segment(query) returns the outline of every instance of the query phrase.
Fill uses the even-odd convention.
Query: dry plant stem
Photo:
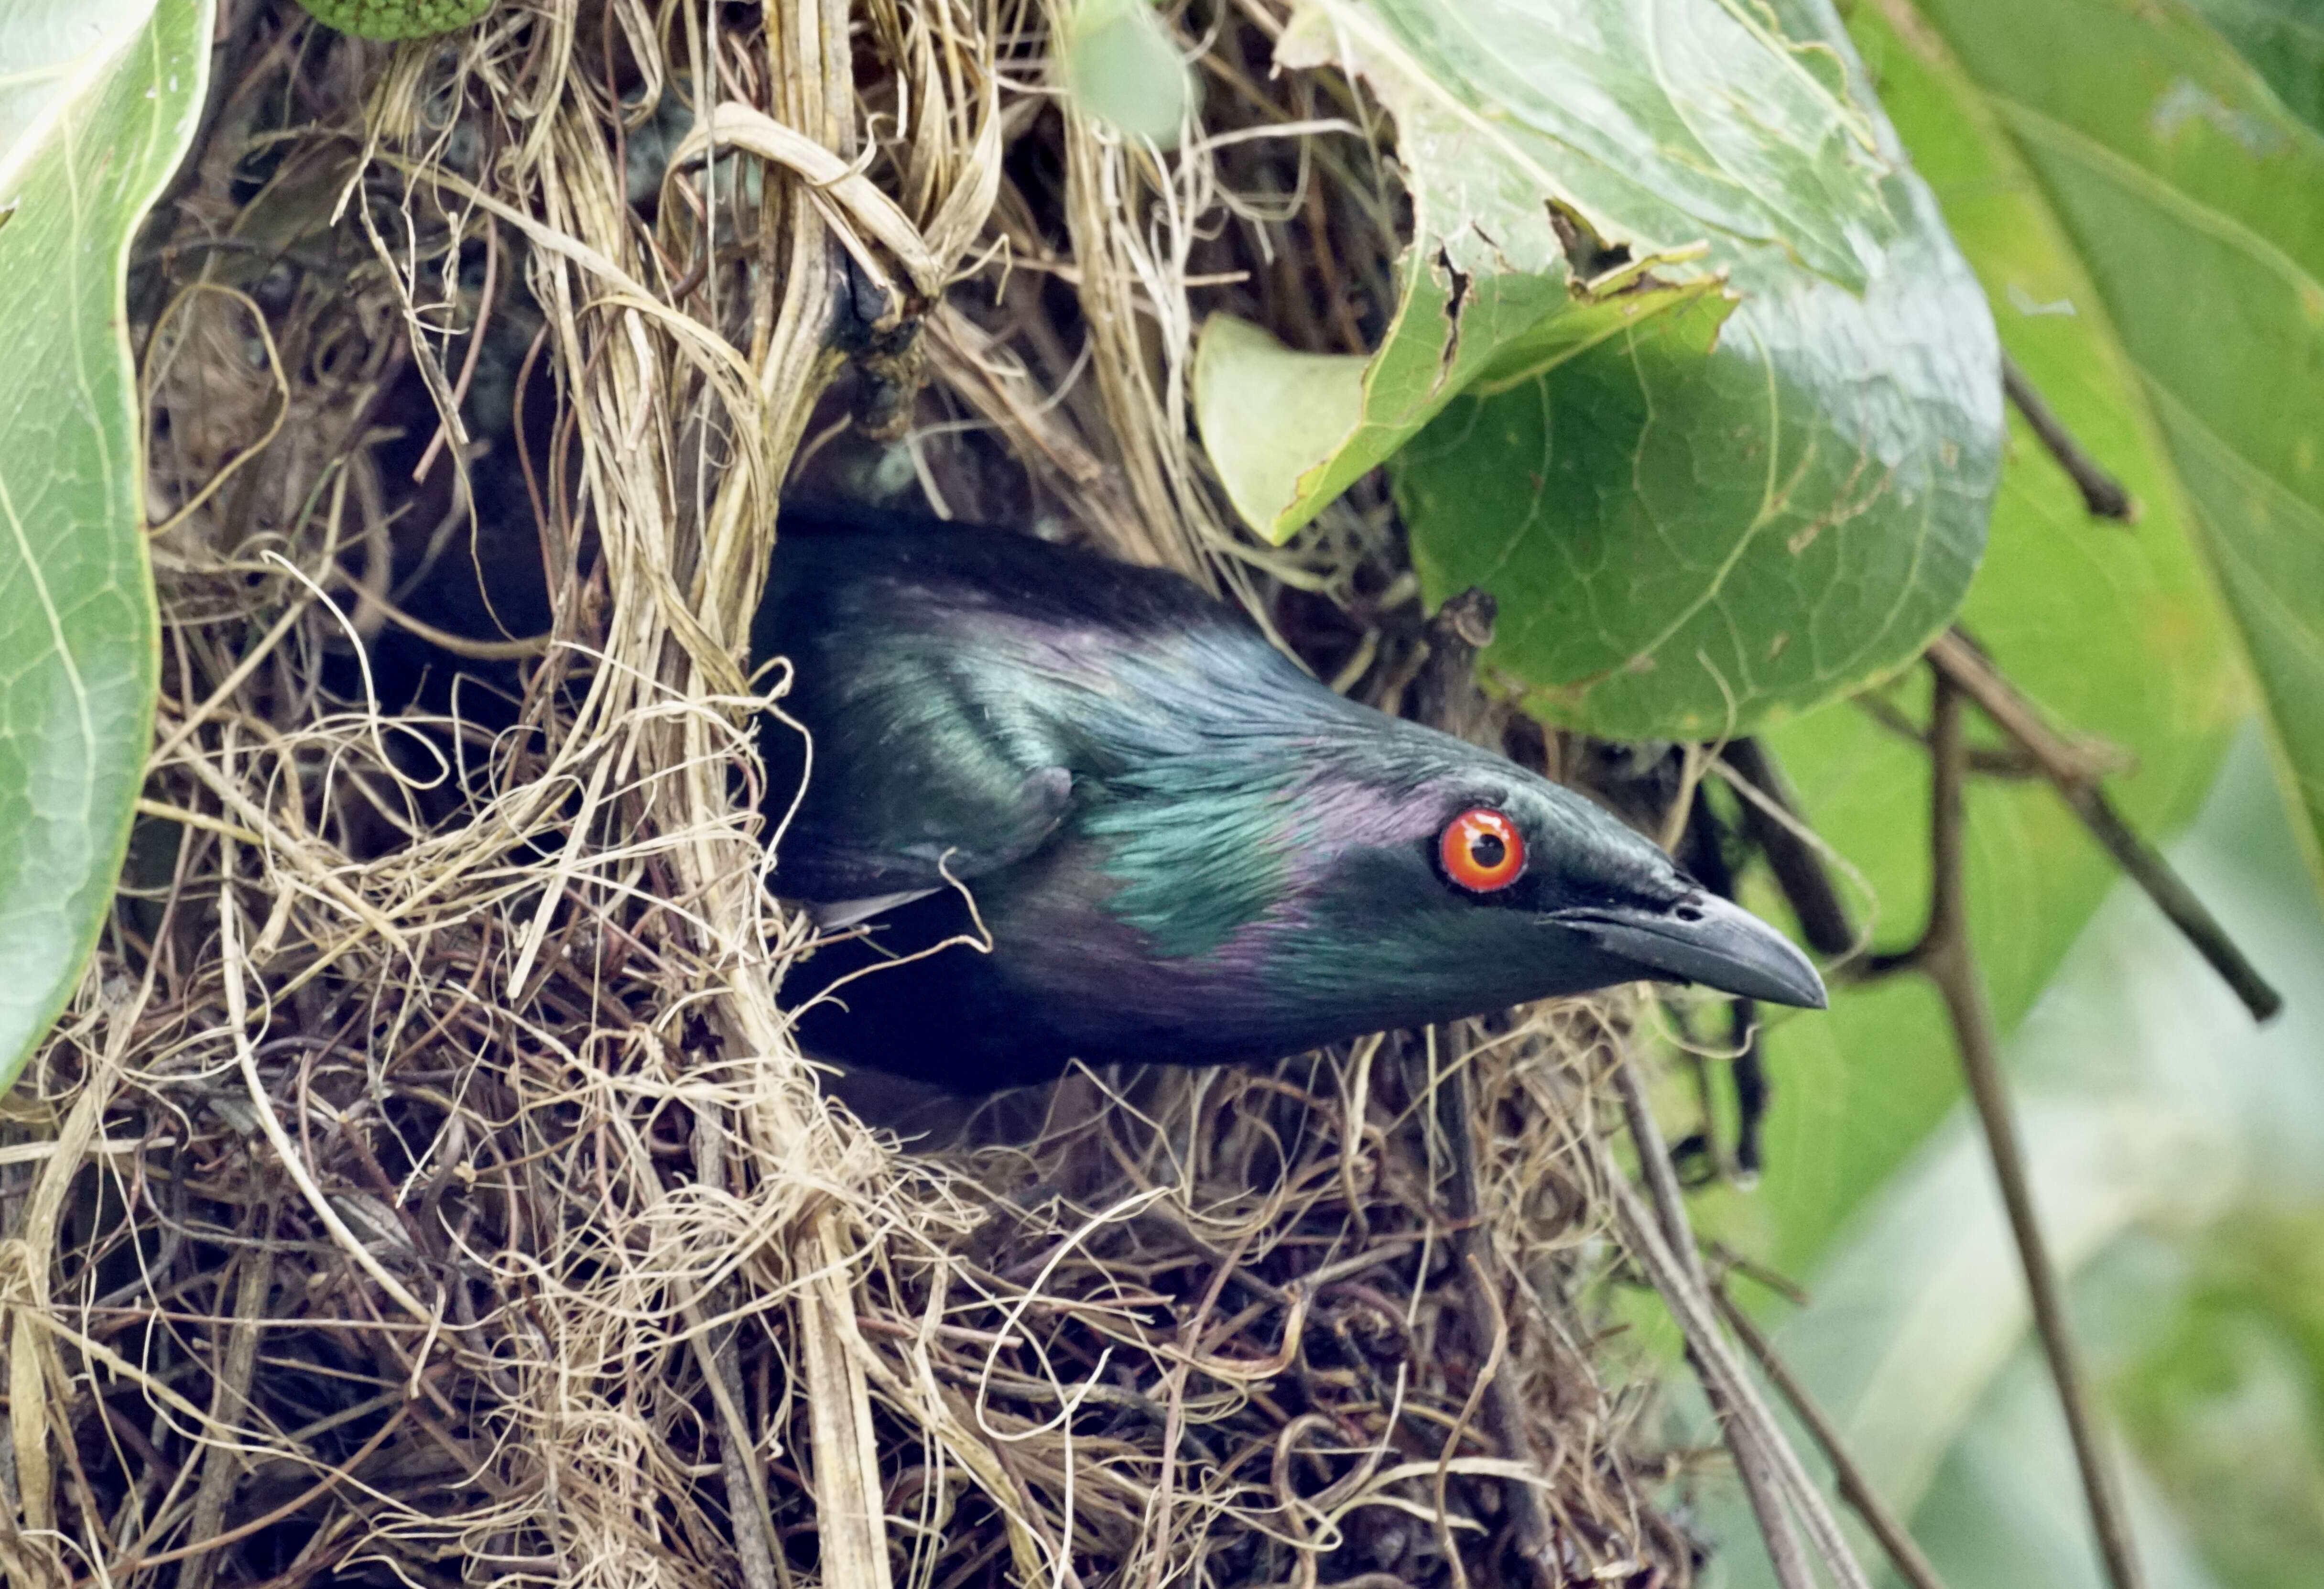
[[[1780,1430],[1768,1407],[1721,1335],[1705,1288],[1697,1284],[1674,1255],[1653,1211],[1639,1197],[1609,1149],[1599,1145],[1600,1167],[1627,1251],[1660,1291],[1686,1337],[1707,1388],[1714,1383],[1729,1400],[1737,1419],[1749,1424],[1774,1473],[1799,1510],[1828,1572],[1845,1589],[1868,1589],[1868,1582],[1821,1494]]]
[[[1821,857],[1811,845],[1754,801],[1747,799],[1738,801],[1744,831],[1766,858],[1784,894],[1793,907],[1809,947],[1828,957],[1847,955],[1857,947],[1857,934]],[[1729,742],[1721,756],[1726,764],[1767,799],[1796,817],[1797,805],[1780,770],[1757,739],[1747,737]]]
[[[1194,319],[1185,294],[1185,254],[1193,241],[1185,225],[1189,184],[1201,185],[1204,155],[1191,150],[1165,169],[1151,168],[1120,139],[1106,132],[1069,96],[1064,99],[1067,224],[1081,276],[1081,302],[1094,350],[1090,376],[1120,454],[1120,470],[1137,513],[1122,526],[1132,560],[1175,567],[1214,588],[1220,570],[1201,555],[1201,549],[1231,542],[1222,510],[1188,445],[1185,381],[1191,363]],[[1045,8],[1054,29],[1069,27],[1074,8],[1064,0],[1050,0]],[[1267,628],[1268,614],[1257,609],[1250,615]]]
[[[1768,1441],[1784,1438],[1769,1419],[1763,1427],[1751,1419],[1724,1381],[1741,1371],[1728,1354],[1724,1372],[1717,1360],[1726,1350],[1713,1330],[1704,1341],[1689,1323],[1690,1312],[1707,1316],[1708,1290],[1667,1150],[1635,1071],[1625,1062],[1615,1074],[1626,1116],[1657,1213],[1665,1264],[1650,1264],[1650,1272],[1687,1335],[1689,1355],[1724,1437],[1756,1519],[1777,1582],[1784,1589],[1812,1589],[1815,1580],[1785,1502],[1784,1479]],[[1635,1198],[1617,1169],[1609,1164],[1609,1175],[1625,1212],[1635,1208]],[[1629,1245],[1643,1257],[1638,1236],[1632,1235]],[[1692,1294],[1683,1302],[1678,1289]]]
[[[2005,392],[2044,446],[2076,485],[2091,516],[2127,522],[2136,520],[2139,507],[2131,494],[2085,452],[2014,361],[2004,356],[2003,372]]]
[[[1972,699],[1994,724],[2019,743],[2121,869],[2140,887],[2238,996],[2256,1021],[2265,1021],[2281,1011],[2282,999],[2166,860],[2116,814],[2086,759],[2045,722],[2037,707],[2011,686],[1957,628],[1933,642],[1927,655],[1939,674]]]
[[[777,1561],[773,1550],[772,1520],[756,1447],[741,1409],[742,1377],[733,1325],[723,1327],[714,1342],[700,1303],[689,1300],[685,1310],[696,1353],[712,1390],[721,1427],[721,1465],[737,1556],[745,1589],[778,1589]],[[705,1111],[696,1119],[693,1142],[697,1184],[723,1191],[726,1184],[724,1132],[714,1112]],[[713,1308],[722,1315],[727,1310],[721,1297],[712,1297]]]
[[[1452,1028],[1440,1028],[1435,1050],[1450,1059],[1436,1081],[1439,1122],[1449,1146],[1452,1167],[1449,1214],[1454,1224],[1453,1249],[1463,1279],[1466,1322],[1474,1349],[1483,1353],[1504,1313],[1489,1291],[1499,1271],[1489,1227],[1481,1221],[1474,1089],[1466,1060],[1452,1057]],[[1555,1589],[1564,1575],[1557,1570],[1554,1535],[1540,1493],[1534,1484],[1512,1478],[1502,1484],[1504,1503],[1515,1523],[1517,1544],[1536,1583],[1546,1589]],[[1509,1356],[1503,1353],[1485,1390],[1484,1412],[1500,1456],[1533,1466],[1538,1466],[1528,1433],[1517,1374]]]
[[[228,1331],[222,1365],[212,1400],[212,1418],[219,1427],[229,1427],[246,1402],[260,1343],[256,1321],[264,1316],[274,1272],[274,1251],[270,1242],[262,1240],[243,1250],[235,1295],[235,1321]],[[241,1478],[241,1454],[224,1442],[208,1446],[188,1537],[196,1540],[213,1538],[222,1531],[226,1506]],[[208,1589],[218,1563],[217,1553],[207,1552],[187,1561],[178,1575],[179,1589]],[[255,1211],[255,1227],[271,1237],[274,1209],[270,1202]]]
[[[0,1294],[9,1326],[8,1362],[9,1427],[22,1517],[20,1535],[42,1535],[57,1529],[54,1473],[50,1454],[51,1412],[45,1367],[51,1349],[40,1326],[54,1315],[48,1272],[71,1179],[90,1141],[98,1134],[104,1110],[119,1078],[119,1056],[108,1052],[87,1082],[55,1139],[53,1154],[35,1182],[21,1224],[0,1248],[0,1259],[9,1269],[7,1291]]]
[[[1946,1005],[1972,1099],[1980,1120],[2024,1273],[2035,1321],[2066,1418],[2101,1557],[2113,1589],[2141,1589],[2144,1583],[2127,1523],[2100,1438],[2058,1276],[2037,1218],[2024,1156],[2000,1068],[1999,1039],[1969,941],[1965,904],[1965,772],[1961,730],[1962,691],[1939,662],[1931,735],[1933,757],[1932,899],[1927,930],[1913,956],[1913,963],[1935,984]]]
[[[830,318],[841,273],[834,226],[847,224],[798,182],[788,181],[762,234],[769,275],[783,282],[779,305],[761,305],[751,347],[758,409],[744,419],[756,430],[761,468],[731,471],[722,482],[706,522],[680,527],[659,519],[651,494],[641,493],[623,545],[607,534],[608,559],[620,555],[634,591],[651,591],[674,642],[662,645],[662,677],[681,699],[733,695],[770,545],[772,490],[804,433],[814,401],[838,369]],[[701,898],[708,924],[698,947],[720,966],[716,1012],[729,1051],[764,1060],[756,1088],[737,1112],[734,1134],[750,1147],[841,1178],[842,1140],[790,1053],[771,984],[743,936],[760,918],[757,839],[724,822],[730,802],[726,768],[706,715],[691,715],[650,753],[678,781],[689,838],[674,855],[688,898]],[[794,1303],[824,1582],[851,1589],[888,1589],[891,1569],[850,1257],[859,1243],[837,1203],[816,1198],[794,1207],[788,1246],[799,1275]],[[855,152],[854,88],[845,45],[850,23],[844,0],[769,8],[765,40],[773,123],[844,161]],[[633,378],[606,386],[616,408],[607,435],[648,435],[655,416],[641,357]],[[690,551],[692,599],[672,585],[671,548],[652,543],[657,528]],[[712,1365],[714,1400],[732,1400],[732,1381]],[[608,241],[627,223],[618,216],[600,221]],[[608,371],[622,367],[618,342],[609,339]],[[721,1408],[723,1424],[740,1425],[740,1414]]]
[[[389,1441],[410,1414],[409,1404],[398,1409],[346,1459],[327,1467],[323,1476],[288,1501],[224,1532],[206,1538],[197,1538],[181,1546],[147,1557],[134,1557],[112,1569],[122,1575],[133,1575],[149,1567],[196,1558],[256,1534],[300,1511],[347,1479]]]
[[[1822,1410],[1745,1310],[1733,1301],[1723,1282],[1713,1287],[1711,1294],[1725,1322],[1786,1400],[1832,1465],[1840,1496],[1855,1510],[1883,1547],[1898,1573],[1914,1589],[1946,1589],[1941,1579],[1901,1520],[1892,1512],[1863,1474]]]

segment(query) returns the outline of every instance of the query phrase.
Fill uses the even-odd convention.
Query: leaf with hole
[[[1996,347],[1983,297],[1884,122],[1867,110],[1867,136],[1887,164],[1877,188],[1886,225],[1860,241],[1861,274],[1850,281],[1807,268],[1814,255],[1768,245],[1734,252],[1726,280],[1737,303],[1723,318],[1708,300],[1623,331],[1543,374],[1496,394],[1459,398],[1392,465],[1425,590],[1433,602],[1475,584],[1499,597],[1503,621],[1483,663],[1487,675],[1542,717],[1615,737],[1718,736],[1864,687],[1905,664],[1956,610],[1982,550],[2002,425]],[[1830,42],[1807,34],[1838,69],[1845,60]]]
[[[1413,238],[1400,263],[1399,300],[1380,346],[1366,356],[1286,350],[1255,328],[1213,320],[1201,340],[1194,382],[1197,420],[1227,492],[1247,521],[1279,542],[1467,390],[1510,384],[1576,358],[1673,309],[1693,305],[1703,327],[1725,312],[1704,298],[1757,259],[1860,291],[1874,280],[1886,249],[1912,228],[1889,192],[1895,169],[1828,46],[1785,38],[1758,12],[1698,0],[1645,10],[1618,0],[1308,0],[1278,42],[1277,61],[1295,68],[1335,63],[1367,81],[1396,120],[1397,154],[1413,196]],[[1313,401],[1286,407],[1286,390]]]

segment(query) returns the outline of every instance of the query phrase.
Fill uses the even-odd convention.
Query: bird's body
[[[777,792],[805,786],[778,846],[774,886],[835,924],[864,919],[865,938],[825,947],[800,975],[810,989],[864,971],[802,1016],[808,1051],[975,1092],[1048,1077],[1072,1059],[1204,1063],[1270,1058],[1369,1031],[1443,1020],[1647,976],[1705,975],[1699,949],[1642,960],[1639,934],[1704,922],[1733,938],[1736,918],[1763,937],[1735,972],[1758,995],[1821,1002],[1813,973],[1777,934],[1694,889],[1652,845],[1575,794],[1467,744],[1344,699],[1299,671],[1246,620],[1179,577],[997,531],[894,522],[843,533],[786,534],[753,633],[759,655],[788,657],[796,679],[781,707],[803,734],[770,717],[762,738]],[[1476,873],[1472,851],[1510,873]]]

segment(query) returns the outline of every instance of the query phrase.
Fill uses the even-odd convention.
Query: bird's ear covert
[[[1456,885],[1476,893],[1490,893],[1508,887],[1523,875],[1526,859],[1525,840],[1516,823],[1499,810],[1480,807],[1465,810],[1446,825],[1439,838],[1439,858],[1445,873]]]

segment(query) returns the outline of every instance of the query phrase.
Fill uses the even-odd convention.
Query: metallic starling
[[[777,846],[774,886],[831,929],[862,924],[861,936],[825,943],[792,979],[810,991],[864,971],[802,1012],[798,1037],[808,1054],[978,1093],[1056,1077],[1070,1061],[1263,1062],[1371,1031],[1422,1025],[1637,980],[1689,981],[1770,1002],[1821,1008],[1826,993],[1814,968],[1784,935],[1692,881],[1655,845],[1583,797],[1469,744],[1342,697],[1300,671],[1245,618],[1180,577],[1016,534],[791,505],[753,631],[754,654],[794,664],[790,692],[762,727],[774,822],[805,780]]]

